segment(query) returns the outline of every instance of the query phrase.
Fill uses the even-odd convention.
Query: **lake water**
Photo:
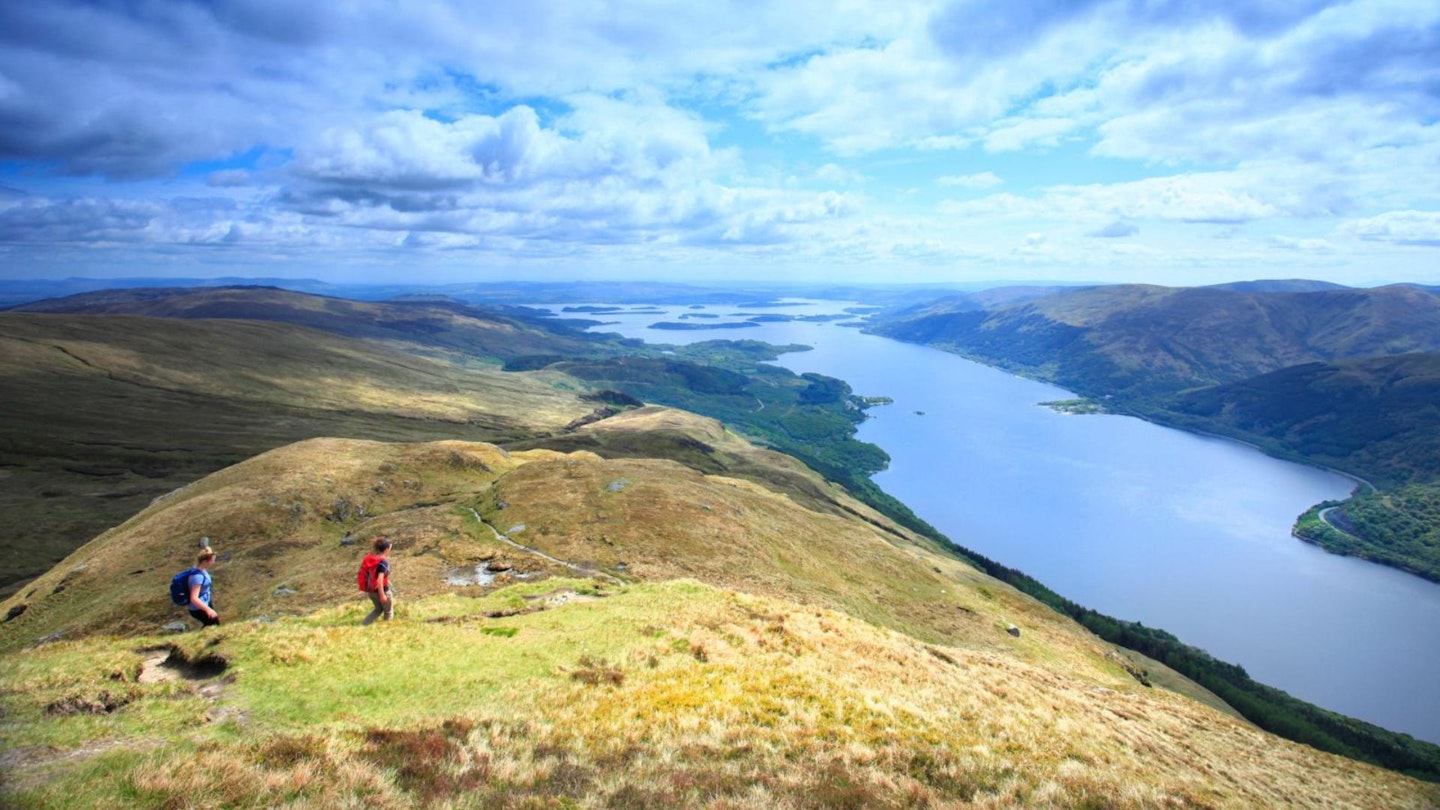
[[[893,404],[872,409],[858,436],[887,450],[893,462],[875,481],[959,544],[1029,574],[1076,602],[1115,616],[1162,628],[1222,659],[1240,664],[1256,679],[1324,707],[1440,743],[1440,586],[1372,563],[1330,555],[1289,535],[1295,517],[1315,502],[1346,496],[1353,483],[1333,473],[1270,458],[1244,445],[1163,428],[1131,417],[1063,415],[1035,403],[1074,396],[1065,390],[1021,378],[936,350],[873,336],[831,323],[767,323],[755,328],[660,331],[648,325],[688,314],[719,314],[716,323],[745,320],[734,312],[805,314],[837,312],[846,304],[811,302],[781,309],[659,307],[667,314],[621,312],[588,316],[614,323],[595,328],[659,343],[684,343],[714,339],[750,339],[811,345],[814,351],[785,354],[778,363],[797,372],[813,371],[845,379],[857,394],[893,397]]]

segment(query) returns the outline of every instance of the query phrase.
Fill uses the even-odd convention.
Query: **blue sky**
[[[0,278],[258,275],[366,281],[606,278],[958,282],[1039,279],[1197,284],[1249,278],[1313,277],[1354,284],[1399,281],[1440,282],[1440,9],[1435,0],[1214,0],[974,0],[904,3],[857,0],[679,3],[282,2],[278,0],[35,2],[0,4]]]

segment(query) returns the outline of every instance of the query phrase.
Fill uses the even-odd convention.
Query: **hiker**
[[[368,625],[381,616],[387,621],[393,619],[394,607],[394,599],[390,581],[390,566],[388,558],[392,544],[390,540],[378,537],[373,543],[373,552],[366,555],[362,562],[358,575],[358,587],[368,594],[374,606],[372,612],[362,621],[362,625]]]
[[[215,552],[207,547],[197,557],[195,569],[190,569],[186,582],[188,601],[185,606],[189,609],[189,614],[204,626],[215,626],[220,624],[220,619],[212,604],[212,578],[208,570],[216,558]]]

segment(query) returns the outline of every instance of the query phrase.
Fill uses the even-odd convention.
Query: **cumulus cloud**
[[[1407,210],[1388,212],[1372,217],[1352,221],[1344,224],[1342,230],[1363,240],[1396,244],[1432,247],[1440,247],[1440,211],[1427,211]]]
[[[1167,163],[1232,164],[1271,156],[1310,164],[1354,162],[1365,150],[1440,142],[1434,125],[1440,102],[1433,89],[1440,80],[1440,6],[1368,0],[1341,3],[1310,0],[1282,3],[1133,3],[1126,0],[1093,0],[1026,3],[974,0],[954,3],[894,39],[847,49],[832,49],[763,77],[753,110],[771,128],[813,134],[841,153],[900,147],[963,149],[977,142],[996,152],[1060,145],[1070,139],[1093,143],[1096,154]]]
[[[351,0],[344,4],[237,0],[51,1],[0,4],[0,172],[17,193],[0,192],[0,242],[12,245],[194,245],[219,251],[271,247],[436,252],[485,251],[565,257],[800,252],[857,262],[1168,260],[1200,265],[1208,248],[1233,261],[1275,262],[1294,251],[1392,248],[1395,256],[1440,243],[1433,178],[1440,154],[1440,5],[1386,0],[1192,3],[1187,0],[931,0],[902,4],[862,0],[691,4],[537,2],[476,7],[458,0]],[[1216,248],[1215,226],[1257,225]],[[936,176],[982,158],[994,171]],[[935,187],[973,198],[934,203]],[[1329,227],[1332,241],[1268,234],[1316,234]]]
[[[893,31],[898,14],[878,9],[862,14],[835,13],[834,5],[814,0],[759,6],[739,1],[700,4],[676,13],[633,3],[510,3],[477,8],[459,0],[419,0],[401,5],[381,0],[359,0],[341,4],[240,0],[194,3],[166,0],[137,4],[52,0],[41,3],[0,3],[0,158],[47,161],[68,173],[130,178],[171,174],[188,162],[226,158],[262,146],[285,149],[300,145],[328,124],[356,121],[389,108],[424,108],[458,114],[473,110],[475,90],[511,97],[607,94],[643,86],[686,87],[702,76],[727,77],[797,52]]]
[[[790,238],[805,223],[845,216],[857,206],[844,195],[770,189],[715,182],[735,160],[727,150],[712,150],[699,118],[662,105],[630,104],[610,98],[576,98],[574,111],[547,128],[533,109],[518,105],[496,116],[470,115],[446,123],[412,110],[391,111],[357,127],[328,129],[314,146],[297,153],[293,170],[298,179],[287,200],[295,210],[346,225],[413,232],[496,233],[547,239],[610,243],[669,238],[693,244],[750,241],[772,243]]]
[[[7,203],[0,203],[0,241],[21,244],[68,242],[91,243],[121,241],[138,241],[162,209],[151,203],[86,198],[58,200],[28,197]]]

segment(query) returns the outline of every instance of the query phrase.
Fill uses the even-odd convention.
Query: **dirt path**
[[[474,508],[468,509],[477,521],[491,530],[496,539],[516,549],[539,557],[591,577],[602,578],[618,584],[624,584],[624,580],[603,571],[559,559],[536,549],[517,543],[501,532],[493,525],[486,521]]]

